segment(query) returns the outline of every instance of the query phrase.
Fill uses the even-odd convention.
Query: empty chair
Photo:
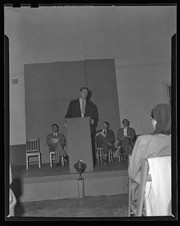
[[[32,139],[27,139],[26,144],[26,166],[27,170],[29,167],[30,162],[31,164],[38,163],[39,168],[41,168],[41,159],[40,146],[40,142],[38,138],[30,138]],[[37,161],[31,161],[33,157],[37,157]]]
[[[49,152],[50,162],[50,167],[53,167],[53,162],[55,162],[55,151],[51,151]],[[62,166],[64,166],[64,156],[61,156],[60,159]]]

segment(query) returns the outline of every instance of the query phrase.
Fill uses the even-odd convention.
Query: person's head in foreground
[[[171,106],[169,104],[161,103],[163,104],[159,104],[154,107],[151,112],[151,118],[154,131],[154,134],[164,134],[168,135],[171,134]]]

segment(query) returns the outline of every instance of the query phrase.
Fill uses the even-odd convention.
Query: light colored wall
[[[5,34],[9,37],[10,59],[10,144],[12,145],[25,143],[26,136],[25,123],[24,84],[24,64],[37,63],[48,63],[58,61],[73,61],[89,59],[115,59],[120,116],[120,119],[127,117],[133,123],[131,124],[137,131],[137,133],[145,133],[150,131],[149,118],[149,111],[155,104],[164,100],[163,88],[161,85],[164,80],[170,80],[171,44],[171,37],[176,31],[176,6],[126,6],[106,7],[102,6],[100,7],[56,7],[22,8],[5,7]],[[18,78],[19,84],[12,84],[12,78]]]
[[[10,82],[10,128],[10,144],[25,144],[26,134],[25,115],[25,100],[24,81],[24,73],[22,72],[18,72],[20,73],[11,73]],[[17,84],[13,84],[12,81],[12,79],[18,79],[18,83]]]
[[[152,124],[150,118],[152,108],[157,104],[161,103],[166,102],[166,98],[164,94],[164,82],[171,80],[171,72],[170,68],[171,68],[169,64],[158,64],[154,65],[150,64],[145,64],[143,65],[138,65],[118,66],[116,67],[117,81],[118,93],[119,105],[119,109],[121,117],[121,121],[126,117],[130,122],[132,127],[136,130],[136,134],[148,134],[153,132],[152,128]]]

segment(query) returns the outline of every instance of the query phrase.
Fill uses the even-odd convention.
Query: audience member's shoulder
[[[153,135],[144,135],[138,136],[137,141],[141,143],[142,144],[143,144],[151,142],[152,144],[156,143],[160,144],[161,143],[170,143],[171,141],[171,136],[162,134],[157,134]]]
[[[139,135],[137,138],[137,142],[138,142],[142,144],[146,144],[151,140],[152,140],[154,135]]]
[[[155,140],[160,141],[171,141],[171,135],[160,134],[156,134],[155,136],[154,134],[154,140],[157,141]]]

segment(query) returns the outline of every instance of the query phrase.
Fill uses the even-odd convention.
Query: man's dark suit
[[[89,116],[94,120],[94,124],[91,124],[91,133],[94,134],[95,134],[95,129],[97,125],[98,119],[98,113],[96,105],[92,102],[87,100],[86,103],[85,112],[84,117],[88,117]],[[72,100],[69,105],[67,112],[65,116],[65,118],[74,118],[81,117],[81,112],[79,99],[74,99],[76,100]]]
[[[122,148],[121,151],[126,153],[127,154],[131,154],[134,144],[136,136],[136,133],[134,129],[130,127],[128,127],[127,130],[127,136],[124,136],[124,128],[120,128],[117,132],[117,138],[119,142],[118,146],[120,146]]]

